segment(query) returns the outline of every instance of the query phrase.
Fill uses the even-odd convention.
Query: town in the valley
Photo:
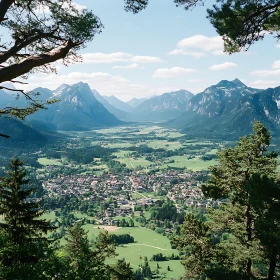
[[[159,199],[163,199],[164,196],[172,201],[176,207],[179,214],[186,207],[199,208],[213,207],[217,202],[203,197],[200,186],[201,182],[197,178],[203,178],[204,174],[200,172],[194,172],[190,171],[183,173],[174,170],[170,170],[157,175],[138,174],[132,171],[131,175],[121,176],[110,174],[105,174],[101,176],[79,175],[66,176],[62,175],[57,178],[49,179],[43,182],[43,186],[49,197],[63,196],[76,197],[82,200],[94,201],[98,198],[102,202],[110,201],[109,207],[99,214],[98,224],[107,225],[116,225],[114,217],[118,216],[123,217],[129,217],[136,212],[141,215],[147,207],[155,204]]]

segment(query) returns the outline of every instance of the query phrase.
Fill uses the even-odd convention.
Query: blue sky
[[[262,41],[257,43],[247,52],[231,55],[222,54],[223,45],[215,30],[206,18],[206,8],[211,2],[203,7],[198,7],[191,11],[187,11],[176,7],[172,0],[151,0],[147,9],[136,15],[124,12],[124,0],[75,0],[77,4],[92,10],[101,20],[105,27],[102,33],[98,35],[80,52],[83,56],[83,63],[73,64],[68,67],[64,67],[58,64],[58,75],[42,75],[38,74],[30,76],[28,87],[33,88],[39,86],[47,87],[53,89],[64,83],[72,84],[81,81],[87,82],[102,95],[114,95],[123,100],[128,100],[134,97],[150,96],[180,89],[185,89],[195,93],[199,92],[223,79],[229,80],[238,78],[250,86],[260,88],[274,87],[280,85],[280,45],[269,35]]]

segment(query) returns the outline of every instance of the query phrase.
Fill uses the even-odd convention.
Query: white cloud
[[[278,70],[259,70],[253,71],[249,73],[251,76],[264,77],[276,76],[280,76],[280,69]]]
[[[109,64],[122,62],[143,63],[158,63],[163,62],[163,60],[157,57],[149,56],[135,56],[131,54],[122,52],[116,52],[114,53],[87,53],[82,55],[83,59],[83,63],[88,64]]]
[[[201,52],[185,51],[181,49],[174,49],[174,50],[166,54],[171,55],[175,55],[179,54],[184,55],[188,55],[192,56],[196,58],[200,58],[206,55],[205,53]]]
[[[157,69],[154,73],[152,77],[155,78],[168,78],[173,77],[180,76],[191,73],[197,71],[191,68],[175,67],[172,68],[163,68]]]
[[[118,52],[114,53],[107,54],[103,53],[87,53],[82,55],[83,59],[83,63],[90,64],[99,64],[97,63],[103,64],[107,64],[119,62],[126,62],[130,60],[131,55],[126,53],[121,52]]]
[[[135,56],[131,57],[131,59],[132,62],[141,63],[158,63],[163,62],[163,60],[157,57],[149,56]]]
[[[276,62],[275,60],[272,66],[273,69],[277,69],[280,68],[280,60],[277,60]]]
[[[210,37],[199,34],[193,36],[185,38],[177,43],[177,48],[167,53],[169,55],[188,55],[192,56],[196,58],[200,58],[208,54],[211,54],[215,56],[219,56],[226,55],[224,51],[224,42],[221,36],[216,36]],[[251,52],[242,51],[241,54],[248,55],[254,54]]]
[[[232,68],[237,67],[237,64],[232,62],[224,62],[226,63],[212,65],[209,69],[212,70],[223,70]]]
[[[209,37],[202,35],[194,35],[196,36],[189,37],[182,40],[178,42],[178,47],[184,49],[198,49],[206,52],[211,51],[213,51],[223,49],[223,41],[222,37],[219,36]]]
[[[114,66],[111,68],[116,69],[134,69],[139,68],[139,65],[137,63],[133,63],[133,64],[121,66]]]
[[[171,55],[175,55],[177,54],[184,55],[188,55],[192,56],[196,58],[200,58],[210,53],[213,55],[226,55],[223,51],[224,47],[223,39],[219,36],[209,37],[202,35],[198,34],[190,37],[188,37],[178,42],[177,47],[177,48],[167,54]]]
[[[101,72],[94,72],[90,73],[80,72],[74,72],[63,75],[54,75],[56,74],[45,75],[41,74],[41,75],[36,74],[28,79],[29,84],[23,85],[23,89],[29,90],[33,89],[37,87],[44,87],[54,90],[62,84],[74,84],[80,82],[88,83],[90,87],[97,90],[100,94],[105,95],[115,95],[123,99],[129,99],[150,94],[150,87],[144,84],[140,84],[134,83],[120,76],[110,75],[112,74]]]
[[[265,77],[280,76],[280,60],[277,60],[273,62],[272,66],[272,70],[259,70],[253,71],[249,73],[252,76],[261,77]]]
[[[249,85],[252,87],[264,89],[266,89],[270,87],[272,88],[276,87],[280,85],[280,82],[279,81],[271,80],[256,80],[252,82]]]
[[[280,44],[278,44],[277,43],[276,48],[280,48]]]

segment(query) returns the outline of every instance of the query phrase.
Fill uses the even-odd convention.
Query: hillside
[[[280,88],[270,89],[262,91],[248,87],[237,79],[233,81],[222,81],[215,85],[211,86],[201,93],[198,94],[191,99],[186,107],[186,111],[176,119],[169,122],[166,125],[174,128],[181,129],[189,135],[200,137],[227,138],[236,138],[242,135],[250,133],[252,122],[259,120],[270,128],[274,134],[279,132],[279,112]]]
[[[11,146],[15,147],[25,145],[23,146],[36,145],[44,145],[48,140],[45,134],[41,131],[35,128],[33,128],[26,124],[21,121],[12,118],[8,118],[2,117],[0,119],[0,133],[3,134],[10,136],[10,138],[6,138],[0,137],[0,144],[3,146]]]

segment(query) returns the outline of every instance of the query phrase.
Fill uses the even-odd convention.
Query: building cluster
[[[79,175],[61,176],[57,178],[47,180],[43,182],[43,186],[47,192],[49,197],[68,196],[74,196],[84,200],[95,201],[98,197],[99,201],[106,203],[106,207],[103,211],[100,223],[105,224],[112,224],[112,218],[116,216],[121,217],[127,217],[136,212],[142,213],[147,206],[152,206],[158,200],[167,197],[174,202],[179,212],[184,205],[191,207],[205,207],[212,206],[214,202],[205,199],[201,191],[200,184],[197,178],[201,178],[202,173],[190,171],[186,173],[180,173],[175,170],[168,170],[158,174],[149,175],[147,174],[138,174],[136,171],[129,175],[122,175],[104,174],[100,176],[92,175]]]

